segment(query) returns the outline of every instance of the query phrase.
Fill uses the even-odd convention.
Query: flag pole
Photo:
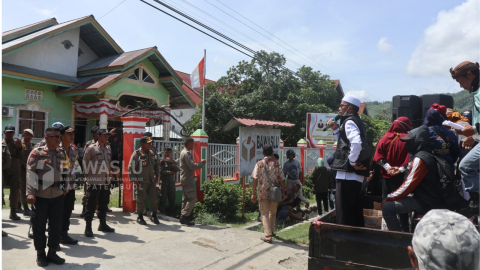
[[[202,90],[202,130],[205,131],[205,83],[206,82],[204,82]],[[205,81],[206,65],[206,49],[204,49],[204,81]]]

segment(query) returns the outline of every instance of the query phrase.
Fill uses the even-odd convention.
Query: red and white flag
[[[191,74],[190,76],[191,86],[193,88],[199,88],[205,85],[205,75],[206,71],[205,58],[202,58],[202,59],[198,65],[195,69]]]

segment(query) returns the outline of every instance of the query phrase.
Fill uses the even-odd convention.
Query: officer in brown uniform
[[[6,180],[6,184],[10,185],[10,194],[9,198],[10,202],[10,220],[20,220],[16,213],[16,208],[18,203],[19,195],[20,182],[21,168],[21,157],[23,153],[22,145],[20,140],[13,138],[15,132],[15,128],[11,125],[7,125],[4,131],[5,137],[4,142],[6,143],[9,150],[10,151],[11,161],[10,169],[6,170],[5,174]]]
[[[193,157],[190,151],[194,149],[194,142],[193,138],[187,138],[184,144],[184,148],[180,155],[180,180],[182,187],[183,193],[181,214],[180,221],[181,224],[185,224],[189,226],[195,225],[195,223],[190,219],[190,215],[194,207],[197,200],[197,195],[195,185],[195,170],[203,167],[206,162],[207,161],[202,159],[201,162],[195,163],[193,161]]]
[[[75,172],[74,170],[75,164],[78,158],[78,151],[74,144],[74,130],[71,126],[66,126],[60,130],[61,138],[61,142],[59,147],[64,153],[66,157],[66,161],[64,164],[64,170],[62,175],[66,188],[65,186],[67,192],[65,196],[64,203],[62,222],[61,235],[60,242],[63,244],[69,244],[73,245],[78,243],[78,240],[71,238],[68,234],[69,227],[70,223],[70,219],[72,212],[74,208],[75,200]]]
[[[134,151],[131,157],[128,168],[129,172],[129,178],[131,182],[138,182],[136,210],[138,214],[137,223],[141,225],[146,225],[143,215],[146,194],[148,194],[151,214],[150,220],[155,224],[159,224],[157,216],[157,191],[156,187],[159,170],[159,165],[156,157],[151,147],[152,140],[151,137],[143,137],[140,139],[141,147]]]
[[[26,201],[26,175],[27,159],[34,147],[34,145],[31,141],[34,135],[32,129],[25,129],[23,132],[23,139],[21,140],[22,144],[23,151],[21,159],[21,168],[20,189],[19,187],[20,193],[20,200],[23,206],[23,211],[22,211],[24,216],[30,216],[31,212]]]
[[[46,145],[33,149],[29,156],[27,164],[27,202],[35,206],[32,211],[31,222],[33,231],[34,245],[37,252],[37,265],[43,267],[48,265],[48,261],[57,264],[62,264],[66,261],[56,254],[56,249],[59,243],[60,238],[62,217],[64,202],[64,190],[62,190],[62,175],[63,165],[66,158],[63,152],[58,147],[60,143],[60,133],[58,128],[50,128],[46,129]],[[49,250],[47,256],[45,253],[47,239],[45,234],[46,230],[47,218],[49,223],[48,238],[48,244]]]
[[[85,150],[91,145],[97,142],[98,139],[97,132],[99,129],[98,125],[91,128],[91,134],[93,139],[85,143],[84,150],[84,154],[85,152]],[[87,189],[86,191],[87,186],[85,182],[84,189],[84,195],[82,199],[82,206],[83,204],[82,212],[80,215],[81,218],[85,217],[86,208],[87,200],[86,195]],[[79,160],[79,162],[82,168],[82,171],[84,171],[83,164],[83,155]],[[85,173],[84,176],[86,176]]]
[[[160,178],[161,182],[160,193],[161,193],[159,207],[160,205],[160,211],[163,213],[173,214],[175,202],[176,183],[175,180],[176,175],[179,170],[179,168],[175,161],[171,157],[173,152],[172,148],[165,148],[164,151],[164,158],[160,162]],[[169,208],[166,213],[166,202],[168,198]]]
[[[98,199],[98,210],[97,217],[99,218],[100,222],[98,229],[99,231],[110,232],[114,232],[115,230],[107,225],[106,220],[106,213],[109,202],[110,192],[111,158],[111,150],[107,143],[110,133],[105,129],[99,129],[97,132],[98,138],[97,142],[86,148],[83,161],[84,173],[86,177],[87,192],[86,193],[86,203],[85,222],[86,220],[85,236],[89,237],[93,237],[92,227],[91,227],[93,218],[96,208]]]
[[[5,197],[3,193],[3,188],[5,185],[4,179],[5,181],[4,172],[10,167],[11,159],[9,150],[5,141],[2,141],[2,205],[5,205],[4,197]],[[2,237],[8,236],[8,234],[2,230]]]

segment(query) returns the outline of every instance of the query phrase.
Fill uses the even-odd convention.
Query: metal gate
[[[239,164],[237,162],[237,144],[219,144],[209,143],[208,147],[207,160],[208,164],[207,168],[207,173],[211,175],[212,179],[215,178],[221,178],[230,179],[235,178],[238,168]]]

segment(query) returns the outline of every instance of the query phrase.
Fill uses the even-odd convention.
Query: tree
[[[206,94],[206,131],[213,143],[234,143],[238,135],[238,130],[223,131],[224,126],[234,117],[273,121],[295,123],[295,128],[282,128],[282,138],[287,146],[295,146],[298,140],[305,137],[306,131],[306,113],[329,113],[336,110],[336,92],[334,88],[335,84],[325,75],[308,67],[303,66],[293,73],[284,68],[286,61],[284,56],[274,52],[270,53],[261,51],[256,53],[254,57],[250,62],[242,61],[237,65],[229,69],[226,76],[222,77],[214,84],[207,85]],[[202,113],[200,108],[187,124],[187,132],[191,132],[200,127]]]
[[[386,120],[374,118],[371,117],[366,115],[362,115],[361,118],[365,126],[366,131],[367,135],[367,139],[368,145],[373,154],[376,148],[376,145],[378,141],[382,138],[388,129],[389,129],[390,125]]]

